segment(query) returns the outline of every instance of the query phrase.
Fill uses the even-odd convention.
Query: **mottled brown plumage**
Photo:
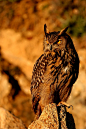
[[[68,27],[60,31],[56,32],[47,32],[47,27],[45,23],[44,27],[45,37],[44,35],[44,40],[43,44],[44,54],[42,54],[36,62],[33,68],[33,72],[31,84],[32,103],[35,114],[36,113],[40,115],[45,106],[50,103],[55,103],[57,104],[62,101],[66,102],[70,94],[72,87],[76,80],[78,76],[79,68],[79,60],[78,55],[75,49],[72,41],[70,37],[66,32],[68,28]]]

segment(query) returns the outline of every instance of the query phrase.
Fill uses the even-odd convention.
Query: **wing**
[[[46,58],[45,54],[42,54],[36,62],[33,68],[32,77],[30,91],[31,89],[32,99],[32,103],[35,114],[37,112],[37,108],[39,103],[40,98],[39,91],[40,84],[44,82],[44,73],[46,69],[47,62],[48,62]]]
[[[55,90],[54,96],[56,97],[54,98],[55,100],[53,101],[57,103],[61,101],[66,101],[69,95],[70,95],[71,89],[76,80],[78,76],[78,72],[79,66],[78,67],[79,62],[77,57],[73,58],[72,59],[70,55],[70,58],[67,59],[69,60],[68,62],[66,58],[65,60],[65,58],[61,60],[61,63],[58,63],[58,59],[54,67],[53,69],[52,67],[52,71],[51,73],[53,77],[53,80],[50,86],[52,90],[53,86]]]

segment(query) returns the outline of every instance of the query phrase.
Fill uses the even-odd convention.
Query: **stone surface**
[[[0,129],[25,129],[25,127],[21,120],[17,118],[13,115],[8,112],[8,111],[3,108],[0,108]]]
[[[75,129],[75,125],[72,115],[66,111],[66,109],[64,105],[57,107],[56,104],[52,103],[52,104],[47,105],[44,109],[41,115],[38,120],[35,121],[31,123],[31,125],[27,128],[30,129],[60,129],[58,128],[65,129]]]

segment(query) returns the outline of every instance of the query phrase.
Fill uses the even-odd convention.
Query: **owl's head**
[[[66,32],[68,28],[68,27],[65,28],[60,31],[56,32],[55,31],[53,32],[49,32],[45,23],[44,28],[44,33],[45,33],[43,45],[44,52],[50,51],[54,51],[63,50],[66,48],[67,44],[72,42],[72,41],[69,35],[67,34],[66,33]]]

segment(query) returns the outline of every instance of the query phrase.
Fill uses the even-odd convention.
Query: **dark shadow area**
[[[76,129],[75,126],[74,118],[73,118],[72,114],[71,114],[68,112],[67,111],[65,105],[60,105],[62,106],[58,106],[57,109],[59,122],[59,129],[61,129],[65,127],[66,125],[66,128],[64,129]]]
[[[10,82],[12,86],[11,95],[12,93],[12,98],[15,99],[15,96],[18,95],[19,91],[21,90],[17,80],[12,76],[11,76],[9,72],[5,70],[3,70],[4,73],[8,75],[9,79],[8,78],[9,84]]]
[[[21,90],[20,87],[19,83],[18,82],[15,78],[15,75],[21,75],[22,74],[26,77],[24,73],[23,73],[19,67],[12,64],[8,61],[5,59],[4,58],[1,51],[1,46],[0,49],[0,71],[3,75],[5,73],[8,77],[8,81],[12,86],[11,92],[10,94],[14,100],[17,94],[18,96],[19,91]]]
[[[76,129],[75,128],[75,124],[74,119],[72,115],[73,114],[71,114],[68,112],[66,112],[66,122],[68,129]],[[71,127],[72,127],[73,128],[71,128]]]
[[[60,107],[57,107],[58,116],[59,122],[59,129],[61,129],[61,124],[60,120],[61,122],[60,113],[60,108],[62,107],[58,106]]]

